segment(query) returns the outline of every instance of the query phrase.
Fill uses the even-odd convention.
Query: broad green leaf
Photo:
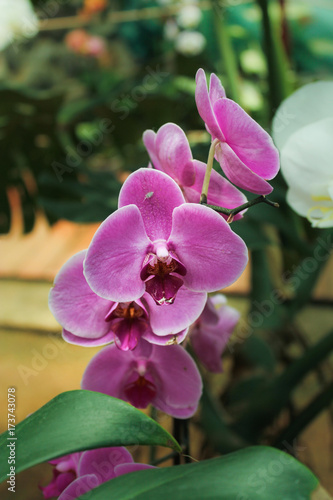
[[[166,468],[145,470],[118,477],[108,482],[80,497],[81,500],[103,500],[107,499],[128,500],[132,499],[139,500],[182,500],[186,499],[197,500],[271,500],[275,499],[284,500],[303,500],[310,499],[313,492],[318,486],[318,480],[306,467],[292,457],[276,449],[261,446],[248,448],[222,457],[193,464]]]
[[[158,445],[172,448],[181,451],[179,446],[172,436],[153,420],[124,401],[99,393],[90,391],[78,390],[63,393],[56,397],[16,426],[15,433],[17,446],[16,461],[16,472],[19,472],[44,461],[76,451],[112,446],[140,445]],[[7,431],[0,436],[0,482],[6,479],[9,437]]]

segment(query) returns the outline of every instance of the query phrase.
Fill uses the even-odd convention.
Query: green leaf
[[[276,449],[261,446],[248,448],[223,457],[192,464],[166,468],[145,470],[118,477],[108,482],[80,497],[81,500],[103,500],[107,499],[128,500],[132,499],[141,500],[184,500],[184,498],[194,500],[270,500],[274,499],[293,500],[297,499],[302,500],[310,499],[312,493],[318,486],[318,480],[307,468],[290,456]]]
[[[77,451],[110,446],[145,445],[158,445],[172,448],[181,452],[179,445],[172,436],[153,420],[124,401],[96,392],[81,390],[62,393],[16,426],[15,433],[17,446],[16,461],[16,473],[53,458]],[[0,435],[0,482],[4,481],[7,477],[8,442],[8,431]]]

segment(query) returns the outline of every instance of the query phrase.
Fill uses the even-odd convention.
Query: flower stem
[[[166,461],[174,458],[177,456],[179,456],[179,453],[175,451],[172,452],[160,458],[150,462],[151,465],[156,466]]]
[[[153,463],[156,459],[156,446],[152,445],[151,447],[150,445],[150,463]],[[158,422],[157,413],[157,412],[156,408],[152,406],[151,409],[150,414],[151,418],[157,422]]]
[[[189,433],[189,419],[180,419],[174,418],[173,423],[173,433],[176,440],[181,446],[183,452],[182,455],[177,454],[174,458],[174,465],[179,465],[181,462],[181,457],[184,457],[186,463],[191,462],[190,452]]]
[[[279,208],[279,204],[268,199],[263,195],[260,196],[241,205],[233,209],[230,209],[218,206],[208,204],[202,201],[201,203],[219,213],[221,213],[229,216],[227,222],[230,223],[233,221],[234,216],[246,209],[260,203],[265,203],[271,206]]]
[[[200,203],[207,204],[207,197],[210,179],[213,166],[214,157],[216,145],[219,143],[219,139],[214,139],[210,147],[207,163],[207,166],[205,175],[203,183],[201,195],[200,199]]]

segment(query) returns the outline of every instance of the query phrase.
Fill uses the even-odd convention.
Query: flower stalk
[[[208,204],[201,201],[201,203],[219,213],[221,213],[229,216],[227,220],[228,224],[229,223],[233,222],[234,216],[246,209],[260,203],[264,203],[276,208],[280,207],[278,203],[268,199],[263,195],[260,196],[241,205],[233,209],[230,209],[218,206]]]
[[[207,204],[207,196],[209,185],[213,165],[215,150],[216,147],[219,142],[219,139],[214,139],[211,144],[208,157],[207,163],[207,167],[205,175],[201,194],[200,201],[201,204]]]

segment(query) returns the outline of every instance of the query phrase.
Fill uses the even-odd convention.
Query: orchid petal
[[[236,103],[228,98],[217,100],[214,106],[214,111],[217,121],[226,141],[241,161],[253,172],[264,179],[271,179],[275,177],[279,169],[279,154],[269,134],[254,120]],[[234,182],[238,185],[241,184]]]
[[[226,303],[226,299],[225,295],[220,294],[216,294],[216,295],[208,297],[204,310],[199,319],[199,322],[207,324],[214,326],[219,322],[218,308],[219,308]],[[218,303],[215,302],[218,301]]]
[[[218,316],[218,322],[214,324],[202,321],[195,327],[191,333],[191,343],[194,351],[207,370],[216,373],[222,372],[221,355],[240,317],[240,313],[235,309],[227,305],[222,305],[220,309],[216,312]]]
[[[63,328],[62,336],[65,341],[70,344],[83,346],[88,347],[93,347],[106,345],[114,341],[115,337],[114,333],[110,330],[104,335],[100,337],[96,338],[80,337],[82,336],[75,335]]]
[[[81,383],[81,388],[84,389],[103,393],[117,398],[124,399],[123,388],[124,381],[128,372],[131,371],[131,366],[133,359],[133,351],[126,352],[119,350],[114,344],[105,347],[92,358],[85,370]]]
[[[116,336],[115,342],[117,346],[120,349],[124,351],[133,350],[138,344],[141,338],[148,328],[149,331],[150,329],[148,322],[144,320],[138,318],[134,319],[129,319],[119,318],[119,320],[114,321],[112,324],[112,328]]]
[[[156,138],[156,133],[152,130],[146,130],[143,135],[143,142],[154,166],[157,170],[164,171],[161,164],[157,154],[155,142]]]
[[[333,102],[332,98],[333,90],[333,81],[320,81],[305,85],[299,89],[282,102],[277,111],[273,120],[272,131],[274,140],[280,152],[288,140],[296,131],[310,124],[333,116]]]
[[[333,155],[332,137],[333,131],[333,118],[329,118],[307,125],[290,136],[283,148],[281,154],[281,166],[282,172],[290,188],[287,195],[287,200],[291,207],[299,214],[308,217],[314,227],[333,227],[333,201],[331,192],[333,180],[331,159]]]
[[[245,195],[234,186],[226,179],[216,171],[212,169],[207,198],[207,203],[213,205],[222,206],[226,208],[235,208],[247,202]],[[186,200],[191,203],[199,203],[205,174],[207,167],[205,163],[195,160],[193,161],[196,173],[195,183],[191,186],[183,189]],[[235,215],[234,220],[242,218],[242,213]]]
[[[315,191],[316,186],[328,186],[333,180],[333,169],[332,165],[333,151],[333,143],[332,139],[333,129],[333,118],[328,118],[302,127],[287,140],[281,152],[281,171],[289,186],[297,186],[301,189],[307,192]]]
[[[89,286],[83,274],[83,262],[87,251],[82,251],[71,257],[58,273],[55,278],[54,285],[49,294],[49,306],[51,311],[59,323],[73,334],[83,338],[98,339],[104,336],[108,332],[109,328],[103,319],[110,308],[110,301],[104,299],[95,294]]]
[[[145,464],[135,463],[125,463],[123,464],[117,465],[115,468],[115,473],[117,477],[126,474],[137,471],[155,468],[154,466]]]
[[[95,293],[104,298],[117,302],[123,302],[132,301],[142,296],[144,292],[144,284],[140,278],[140,274],[143,261],[149,250],[151,243],[147,236],[139,209],[133,204],[119,209],[107,218],[101,225],[95,234],[88,250],[84,264],[84,273],[89,285]]]
[[[218,138],[220,141],[224,141],[224,137],[222,133],[218,124],[212,108],[212,105],[208,91],[205,73],[203,69],[198,69],[196,76],[196,82],[195,99],[199,114],[205,123],[207,128],[214,138]],[[212,91],[212,93],[215,97],[216,93]]]
[[[151,241],[159,239],[167,239],[171,231],[173,209],[185,202],[182,192],[176,183],[166,174],[157,170],[141,168],[130,175],[126,180],[119,194],[119,207],[123,207],[130,204],[136,205],[140,211],[147,234]]]
[[[53,471],[53,477],[51,481],[47,486],[43,487],[39,486],[43,494],[44,499],[51,499],[60,495],[62,491],[64,491],[68,486],[70,484],[76,479],[76,475],[73,471],[63,472],[59,473],[55,468]]]
[[[72,453],[64,456],[53,459],[48,462],[52,465],[55,465],[55,469],[61,472],[74,471],[77,475],[78,473],[78,466],[82,453],[83,452],[75,452],[77,453]]]
[[[221,143],[216,148],[215,153],[216,157],[220,164],[222,169],[230,181],[232,182],[241,188],[256,194],[269,195],[273,189],[269,183],[253,172],[243,163],[227,143]]]
[[[153,333],[152,331],[146,331],[142,336],[143,339],[152,344],[164,346],[167,346],[176,344],[180,344],[184,341],[186,337],[188,332],[188,328],[187,328],[175,334],[161,336]],[[161,306],[156,306],[159,307]]]
[[[169,307],[165,307],[157,305],[150,295],[145,293],[142,299],[147,305],[149,313],[151,327],[154,333],[159,336],[170,335],[174,335],[184,329],[189,327],[200,315],[204,308],[206,302],[207,294],[203,292],[193,292],[182,286],[178,291],[174,303]]]
[[[186,135],[180,127],[172,123],[167,123],[160,128],[157,133],[155,144],[160,162],[164,172],[170,175],[180,184],[184,186],[193,184],[195,180],[195,170],[192,161],[192,154]]]
[[[154,368],[162,382],[153,404],[156,408],[178,418],[189,418],[195,413],[201,396],[202,388],[202,382],[200,374],[196,365],[191,356],[180,346],[171,346],[167,347],[154,346],[153,356]]]
[[[107,448],[102,448],[85,451],[82,455],[79,465],[79,476],[84,476],[90,474],[97,476],[99,484],[114,478],[116,476],[115,471],[115,467],[121,464],[134,462],[132,456],[126,448],[122,447],[105,447]]]
[[[196,366],[190,355],[180,346],[159,346],[150,344],[142,340],[134,351],[126,352],[120,351],[113,345],[104,348],[90,362],[83,376],[81,384],[82,388],[104,393],[127,401],[129,399],[141,407],[151,402],[157,408],[177,417],[186,418],[192,415],[196,410],[202,390],[202,383],[200,375]],[[141,390],[141,385],[146,387],[146,392]]]
[[[213,106],[218,99],[225,98],[226,94],[224,88],[221,83],[220,79],[219,79],[213,72],[210,77],[209,94],[210,101],[212,105]]]
[[[99,486],[98,477],[94,474],[90,474],[78,478],[71,483],[61,494],[58,498],[58,500],[74,500],[78,498],[84,494]]]
[[[225,220],[210,208],[195,204],[186,204],[175,209],[173,216],[173,227],[169,241],[169,245],[186,267],[188,273],[183,278],[185,286],[191,290],[211,292],[216,291],[233,283],[242,273],[247,263],[248,258],[247,247],[241,238],[233,232]]]

